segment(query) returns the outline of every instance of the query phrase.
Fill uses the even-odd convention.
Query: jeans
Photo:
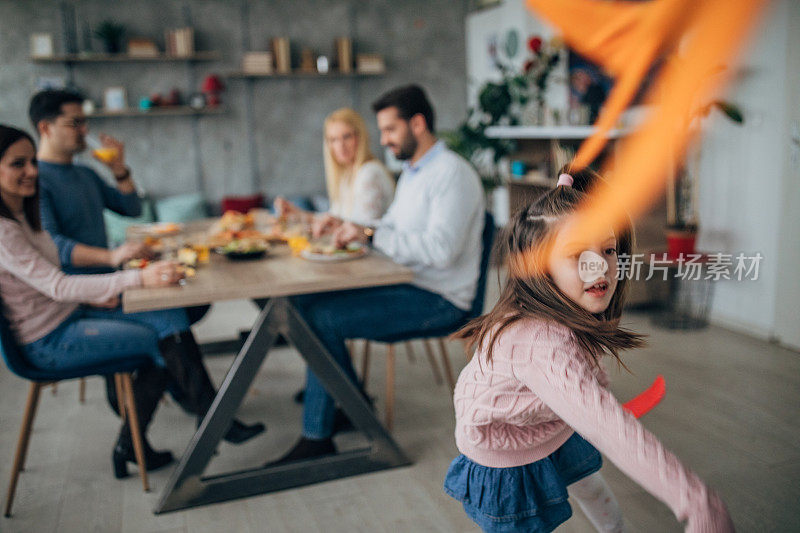
[[[29,362],[36,367],[64,370],[96,364],[111,359],[120,359],[132,355],[149,355],[157,366],[165,366],[158,345],[160,339],[188,329],[189,325],[184,309],[176,309],[124,314],[120,308],[105,309],[82,306],[50,333],[24,347]]]
[[[353,383],[357,383],[357,377],[344,341],[353,338],[376,340],[384,337],[424,330],[459,327],[466,318],[469,311],[460,309],[439,295],[411,285],[404,284],[291,297],[291,302]],[[312,371],[308,371],[304,401],[303,436],[310,439],[325,439],[332,435],[334,418],[335,402]]]

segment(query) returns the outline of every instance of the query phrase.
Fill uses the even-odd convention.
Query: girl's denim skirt
[[[567,486],[599,470],[602,465],[601,455],[594,447],[575,432],[561,447],[547,457],[533,463],[516,467],[493,468],[480,465],[461,455],[454,459],[448,470],[444,484],[445,492],[461,502],[468,516],[487,532],[550,532],[573,515],[568,499]]]

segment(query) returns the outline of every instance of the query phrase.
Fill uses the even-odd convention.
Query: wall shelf
[[[133,56],[126,54],[70,54],[47,57],[31,57],[31,60],[36,63],[65,63],[69,64],[76,63],[130,63],[153,62],[179,62],[212,61],[218,60],[222,57],[219,52],[211,51],[197,52],[188,56],[173,56],[162,54],[155,56]]]
[[[158,107],[145,111],[134,108],[129,108],[125,110],[112,112],[108,111],[99,111],[86,116],[89,119],[120,118],[143,117],[193,116],[208,115],[216,115],[221,114],[225,111],[223,107],[195,109],[187,106],[170,106],[168,107]]]
[[[314,72],[309,72],[294,71],[290,73],[259,74],[240,72],[229,73],[227,77],[231,79],[309,79],[360,78],[378,77],[385,75],[385,72],[377,73],[365,73],[353,72],[349,73],[335,72],[330,72],[326,74],[322,74]]]
[[[566,140],[581,140],[590,137],[595,131],[594,126],[493,126],[486,129],[485,133],[487,137],[498,139],[530,139],[534,140],[538,139],[543,140],[557,139]],[[616,128],[609,131],[608,138],[614,139],[622,137],[632,132],[631,128]]]

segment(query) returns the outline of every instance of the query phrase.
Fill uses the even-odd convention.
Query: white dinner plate
[[[368,247],[362,247],[354,251],[339,252],[331,254],[315,253],[306,249],[301,252],[300,256],[310,261],[323,262],[341,262],[359,259],[367,255],[368,251]]]

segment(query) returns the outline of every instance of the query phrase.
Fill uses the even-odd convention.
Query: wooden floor
[[[89,380],[86,404],[79,405],[77,382],[60,384],[56,397],[46,391],[35,423],[27,470],[21,476],[12,519],[0,519],[1,532],[240,532],[452,532],[476,530],[456,502],[446,496],[440,487],[449,462],[455,455],[452,403],[445,386],[435,386],[420,345],[416,344],[416,363],[412,364],[399,347],[395,435],[415,463],[410,467],[159,516],[151,511],[170,471],[152,473],[153,493],[143,494],[138,477],[117,481],[111,475],[110,455],[119,423],[106,406],[100,379]],[[664,402],[642,422],[724,495],[740,532],[800,532],[800,354],[715,327],[697,332],[671,332],[653,328],[644,314],[629,314],[626,321],[636,329],[650,334],[650,347],[625,358],[634,375],[612,371],[613,391],[623,401],[646,387],[659,372],[666,376],[668,392]],[[301,409],[289,398],[303,383],[304,367],[291,349],[281,348],[271,353],[239,414],[245,421],[264,420],[270,427],[265,435],[243,446],[220,445],[220,454],[210,466],[210,472],[249,467],[279,456],[299,435]],[[667,508],[644,492],[607,462],[602,470],[619,499],[631,532],[682,531]],[[5,489],[28,384],[0,368],[0,481]],[[180,454],[190,438],[195,424],[172,403],[159,408],[150,433],[152,444]],[[198,330],[200,338],[229,334],[236,321],[247,323],[255,315],[247,303],[220,305]],[[383,359],[379,348],[373,359],[370,388],[382,409]],[[207,358],[212,375],[219,382],[233,357],[226,355]],[[559,532],[593,531],[577,507],[574,515]],[[457,343],[451,343],[451,359],[459,368],[465,361]],[[359,445],[359,437],[353,435],[336,438],[340,448]]]

